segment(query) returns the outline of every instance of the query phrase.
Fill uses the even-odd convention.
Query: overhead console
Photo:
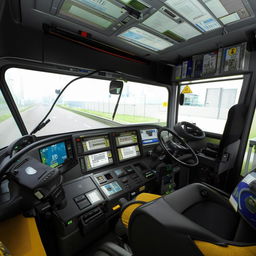
[[[42,1],[36,0],[31,7],[43,14],[47,13],[49,17],[54,20],[56,24],[63,24],[63,29],[68,30],[65,26],[69,21],[69,28],[72,27],[71,31],[81,31],[81,26],[86,32],[84,36],[100,42],[104,42],[104,38],[108,40],[111,38],[114,46],[120,49],[129,49],[129,45],[137,46],[138,49],[133,51],[140,52],[160,53],[172,47],[178,46],[187,41],[196,38],[199,40],[208,33],[215,30],[221,35],[223,29],[234,24],[248,21],[253,22],[255,15],[251,5],[252,1],[234,0],[230,1],[220,0],[153,0],[103,0],[99,1],[91,0],[48,0]],[[27,9],[23,8],[23,19],[25,24],[30,22]]]

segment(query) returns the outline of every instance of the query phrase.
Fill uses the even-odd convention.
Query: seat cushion
[[[214,256],[218,255],[223,256],[256,256],[256,246],[234,246],[230,245],[226,246],[221,246],[205,242],[201,241],[195,241],[195,243],[202,253],[206,256]]]
[[[232,240],[234,239],[239,221],[239,216],[235,212],[224,206],[211,201],[203,201],[192,206],[183,212],[183,215],[206,229],[223,238],[223,239]]]

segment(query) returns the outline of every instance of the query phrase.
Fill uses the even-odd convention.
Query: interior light
[[[59,12],[60,15],[66,16],[73,19],[84,23],[88,23],[92,25],[96,25],[106,29],[110,27],[114,22],[114,20],[120,18],[124,14],[128,12],[125,9],[121,8],[107,0],[93,1],[95,0],[65,0]]]
[[[186,22],[182,21],[179,17],[175,19],[175,17],[170,18],[168,14],[163,14],[162,12],[158,11],[151,16],[143,22],[143,24],[153,29],[178,42],[182,42],[182,41],[190,39],[197,36],[201,35],[201,32],[200,32],[192,26]]]
[[[99,27],[107,28],[111,26],[112,24],[112,22],[106,19],[94,14],[90,12],[85,9],[80,8],[74,5],[73,5],[66,14],[66,15],[70,17],[81,21],[82,22],[86,22],[91,24],[101,26]]]
[[[167,0],[165,3],[171,8],[178,13],[188,20],[200,30],[203,32],[206,32],[220,28],[221,26],[217,21],[207,10],[198,0]]]
[[[216,17],[220,19],[223,24],[228,24],[249,17],[250,15],[247,10],[242,0],[234,0],[230,1],[220,0],[202,0],[205,4],[212,12]]]
[[[107,0],[102,0],[98,1],[92,0],[76,0],[75,2],[80,3],[93,9],[101,13],[106,14],[112,17],[117,19],[121,17],[125,12],[126,14],[126,10],[118,6]],[[73,2],[75,1],[71,1]]]
[[[120,1],[129,6],[133,8],[138,11],[142,11],[150,6],[147,5],[147,4],[142,1],[136,0],[120,0]]]
[[[136,27],[133,27],[122,33],[117,37],[119,37],[135,44],[151,50],[154,51],[160,51],[172,46],[174,45],[170,42],[152,34],[146,31]]]

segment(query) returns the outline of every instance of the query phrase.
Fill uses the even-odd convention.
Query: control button
[[[133,197],[136,196],[136,192],[132,192],[129,194]]]
[[[98,176],[97,179],[100,184],[102,184],[108,181],[106,179],[104,176]]]
[[[136,172],[129,166],[124,168],[128,174]]]
[[[150,178],[155,174],[151,171],[149,171],[144,174],[146,178]]]
[[[147,187],[143,186],[139,188],[140,193],[141,192],[145,190],[146,188]]]
[[[125,171],[121,169],[118,169],[114,171],[117,176],[117,177],[121,177],[126,175],[126,172]]]
[[[84,199],[84,200],[77,203],[80,210],[81,210],[89,206],[90,205],[91,205],[89,201],[86,199]]]
[[[38,192],[37,190],[34,194],[40,201],[44,196],[42,192],[38,190]]]
[[[97,208],[93,210],[93,213],[96,214],[100,212],[100,210],[101,209]]]
[[[113,178],[113,177],[110,173],[106,173],[108,174],[105,174],[105,178],[108,180],[114,179]]]
[[[113,207],[112,208],[113,211],[115,211],[121,208],[121,206],[119,204]]]
[[[126,178],[124,178],[120,180],[124,183],[127,183],[128,181],[128,179]]]
[[[131,175],[131,178],[134,179],[138,178],[138,175],[134,173],[134,174]]]
[[[79,202],[87,198],[86,197],[83,193],[83,195],[81,195],[77,197],[74,198],[75,202]]]

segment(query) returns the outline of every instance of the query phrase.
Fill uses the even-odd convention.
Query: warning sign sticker
[[[192,93],[192,90],[191,89],[188,85],[186,86],[185,87],[182,91],[181,93],[183,94],[187,94]]]
[[[236,54],[237,52],[237,48],[231,48],[230,50],[229,48],[228,55],[231,56],[232,56]]]

